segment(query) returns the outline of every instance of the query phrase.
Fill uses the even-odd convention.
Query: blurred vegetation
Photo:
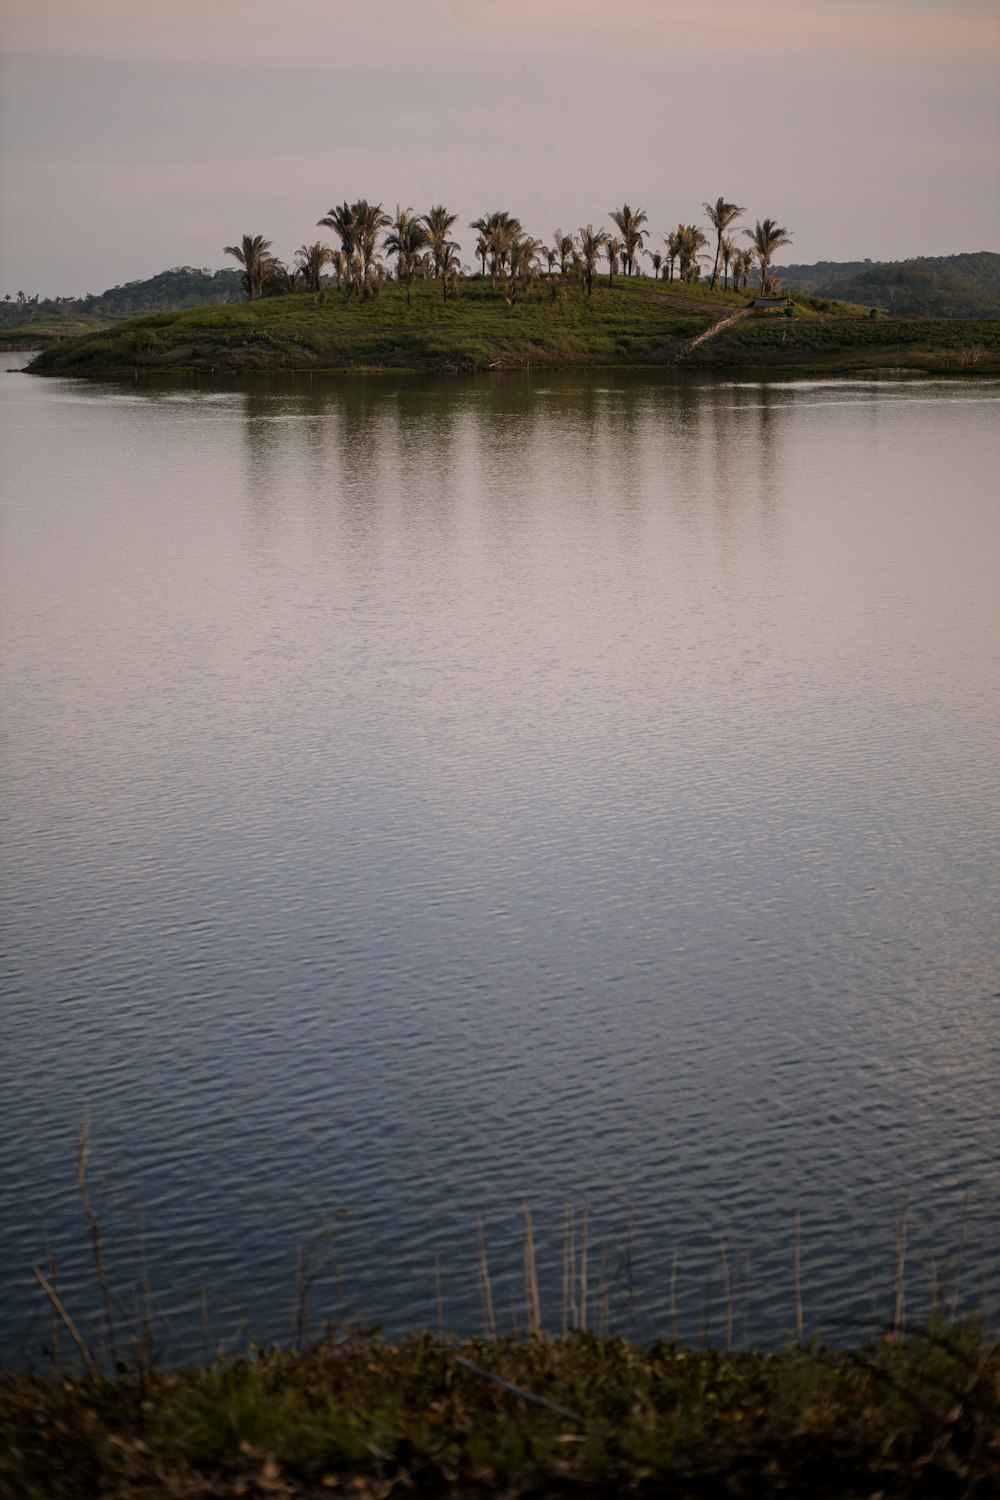
[[[394,1346],[365,1334],[343,1334],[300,1353],[274,1348],[181,1370],[123,1370],[115,1380],[10,1375],[0,1380],[0,1492],[26,1500],[77,1500],[81,1497],[310,1496],[344,1492],[359,1496],[723,1496],[996,1496],[1000,1482],[1000,1357],[975,1324],[937,1324],[916,1333],[883,1338],[851,1353],[809,1346],[771,1355],[656,1343],[649,1347],[589,1334],[455,1343],[423,1333]]]

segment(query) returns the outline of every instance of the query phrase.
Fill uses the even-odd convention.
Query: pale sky
[[[360,197],[424,211],[437,202],[460,214],[460,224],[505,207],[541,239],[606,219],[625,200],[649,214],[653,249],[678,221],[703,222],[702,201],[720,196],[747,206],[747,221],[769,215],[794,233],[787,260],[891,259],[1000,248],[1000,7],[995,0],[504,0],[52,0],[0,0],[3,55],[0,99],[0,291],[81,295],[178,265],[223,266],[223,247],[247,233],[267,236],[282,259],[323,234],[315,224],[335,202]],[[458,234],[471,263],[474,233]]]

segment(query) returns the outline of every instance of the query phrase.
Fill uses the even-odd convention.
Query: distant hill
[[[810,265],[791,265],[775,268],[783,284],[794,293],[830,297],[878,308],[896,316],[947,317],[987,319],[1000,318],[1000,253],[980,252],[941,257],[919,257],[900,262],[821,262]]]
[[[77,304],[81,311],[102,312],[115,317],[132,316],[147,312],[178,311],[196,307],[234,302],[242,299],[241,273],[235,269],[211,270],[184,266],[164,271],[146,280],[132,282],[109,289],[100,294],[90,294]]]
[[[36,325],[76,332],[88,327],[104,325],[141,314],[175,311],[234,302],[242,299],[239,271],[226,269],[215,271],[184,266],[171,268],[145,280],[135,281],[76,299],[64,297],[40,299],[20,291],[15,295],[8,294],[0,303],[0,330],[29,330]]]

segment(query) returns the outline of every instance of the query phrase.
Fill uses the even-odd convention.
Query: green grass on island
[[[32,1500],[271,1496],[441,1497],[770,1496],[847,1500],[851,1497],[983,1497],[1000,1494],[1000,1357],[975,1324],[942,1321],[905,1336],[885,1337],[850,1353],[809,1346],[772,1354],[688,1348],[674,1343],[639,1344],[585,1333],[456,1343],[425,1333],[392,1346],[371,1335],[344,1333],[301,1352],[276,1348],[172,1371],[140,1364],[114,1378],[13,1375],[0,1379],[0,1495]]]
[[[985,373],[1000,370],[1000,322],[870,318],[867,311],[823,298],[795,297],[792,315],[750,315],[688,352],[687,341],[747,306],[753,294],[712,291],[705,285],[636,277],[609,285],[605,274],[590,297],[578,284],[541,283],[510,302],[504,283],[494,288],[487,277],[460,280],[445,302],[439,282],[417,282],[408,307],[404,286],[390,281],[370,299],[331,290],[323,304],[307,293],[145,316],[63,341],[43,351],[29,367],[37,374],[108,376],[163,370],[214,374],[260,370],[377,369],[468,371],[533,367],[664,366],[681,357],[683,366],[839,371],[900,366],[928,371]]]

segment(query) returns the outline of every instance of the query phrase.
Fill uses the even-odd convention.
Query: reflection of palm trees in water
[[[764,383],[746,390],[723,389],[718,392],[719,400],[715,406],[717,418],[716,461],[731,500],[727,518],[730,525],[740,510],[747,511],[749,519],[756,517],[763,535],[773,541],[778,518],[777,508],[780,419],[774,411],[775,391]]]
[[[777,523],[781,393],[764,384],[742,387],[689,381],[658,384],[595,372],[562,376],[553,372],[541,387],[535,377],[477,377],[469,381],[383,381],[267,377],[267,387],[245,392],[243,427],[248,498],[257,541],[269,545],[283,515],[294,508],[314,516],[318,530],[340,532],[354,562],[368,570],[387,549],[454,548],[460,535],[475,533],[477,509],[506,551],[523,545],[525,527],[541,524],[538,473],[558,461],[548,493],[566,512],[565,525],[606,527],[607,545],[633,549],[644,535],[650,507],[666,504],[686,530],[701,530],[708,514],[714,514],[718,536],[729,553],[753,517],[773,539]]]
[[[242,427],[245,456],[245,480],[252,530],[257,543],[264,543],[272,531],[276,517],[275,489],[280,470],[279,438],[272,418],[277,408],[277,398],[269,391],[247,390],[245,394]]]

